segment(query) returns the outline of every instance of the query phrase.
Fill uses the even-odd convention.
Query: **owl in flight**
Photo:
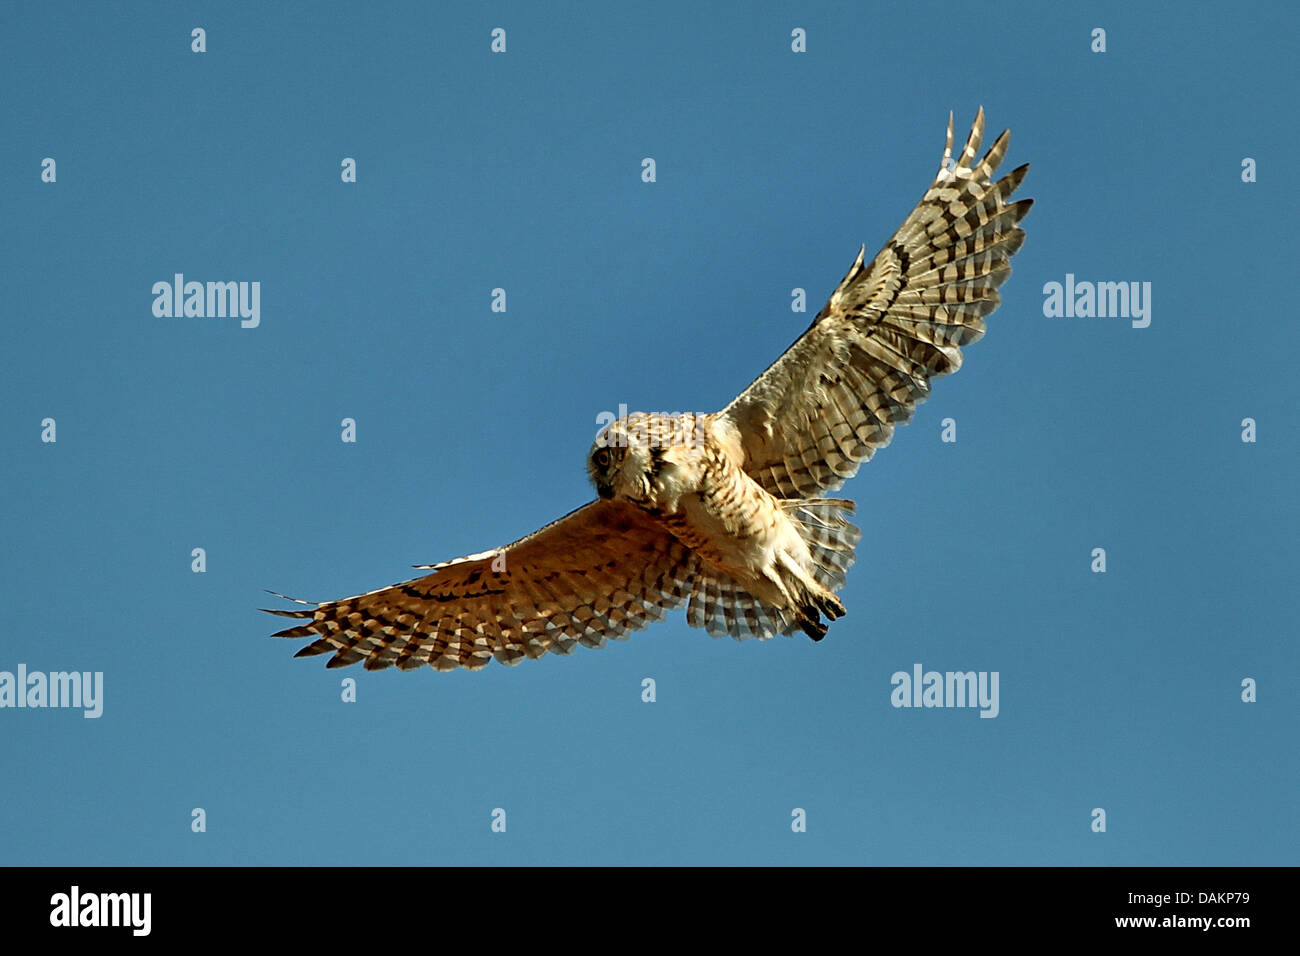
[[[767,638],[800,630],[819,641],[846,609],[835,593],[844,583],[860,533],[845,517],[855,509],[849,500],[827,497],[883,446],[929,394],[930,380],[958,370],[962,347],[980,339],[1025,233],[1018,226],[1033,200],[1008,201],[1026,175],[1027,165],[993,181],[1008,144],[1008,131],[977,161],[984,125],[982,108],[955,164],[951,115],[941,167],[927,192],[875,258],[864,265],[863,249],[810,327],[773,364],[723,410],[709,414],[630,414],[598,433],[586,463],[599,498],[509,546],[424,567],[425,576],[350,598],[271,613],[303,621],[274,636],[312,639],[295,656],[330,654],[329,668],[363,661],[366,668],[481,669],[494,658],[506,665],[625,637],[684,604],[688,623],[715,636]]]

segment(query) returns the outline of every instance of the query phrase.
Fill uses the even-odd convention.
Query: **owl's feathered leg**
[[[798,530],[809,550],[810,563],[806,567],[792,563],[788,556],[781,556],[788,573],[787,584],[793,610],[793,623],[817,642],[824,637],[828,629],[821,617],[834,621],[846,614],[845,606],[832,592],[843,585],[846,572],[854,560],[854,549],[860,538],[859,529],[849,523],[846,516],[854,511],[854,502],[842,499],[808,499],[810,500],[781,502],[783,509],[794,519]]]

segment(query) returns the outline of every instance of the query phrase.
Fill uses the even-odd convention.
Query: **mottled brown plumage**
[[[427,567],[431,574],[355,597],[273,613],[303,621],[275,636],[313,638],[297,655],[331,654],[330,667],[363,661],[366,668],[481,668],[494,658],[506,664],[623,638],[684,604],[689,625],[738,638],[805,632],[817,641],[846,609],[835,595],[852,563],[860,532],[847,519],[853,502],[822,497],[856,472],[929,395],[930,381],[959,368],[962,347],[980,339],[1025,233],[1017,226],[1033,201],[1009,202],[1028,166],[992,181],[1008,145],[1005,131],[977,163],[984,122],[981,109],[959,158],[953,163],[951,116],[941,169],[921,201],[869,265],[861,253],[808,330],[728,407],[714,414],[628,415],[601,431],[588,457],[588,471],[601,498],[504,548]]]

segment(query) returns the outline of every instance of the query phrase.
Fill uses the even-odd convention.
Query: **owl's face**
[[[645,434],[645,415],[638,413],[612,423],[597,435],[587,459],[588,473],[600,497],[607,499],[617,497],[644,502],[651,497],[662,451]]]
[[[620,497],[636,500],[645,500],[650,496],[653,478],[653,458],[650,448],[643,444],[616,444],[606,430],[601,434],[593,445],[587,460],[589,476],[600,497],[604,499]],[[602,438],[611,443],[602,445]]]

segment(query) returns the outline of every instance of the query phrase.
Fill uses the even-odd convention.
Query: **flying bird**
[[[364,662],[365,669],[480,669],[494,659],[507,664],[624,638],[684,604],[688,623],[716,636],[769,638],[801,631],[817,642],[847,609],[838,597],[861,534],[848,520],[854,502],[826,496],[855,474],[929,395],[931,380],[958,370],[962,347],[979,340],[1025,234],[1019,225],[1033,201],[1008,202],[1029,169],[1024,164],[995,182],[992,178],[1008,147],[1007,130],[977,162],[985,122],[982,107],[955,163],[951,114],[940,169],[922,199],[872,261],[864,263],[864,247],[809,328],[775,362],[721,412],[674,415],[636,412],[612,422],[598,434],[585,462],[598,498],[511,545],[420,568],[428,575],[325,604],[293,600],[305,608],[268,612],[303,621],[273,636],[313,639],[294,656],[330,654],[329,668]]]

